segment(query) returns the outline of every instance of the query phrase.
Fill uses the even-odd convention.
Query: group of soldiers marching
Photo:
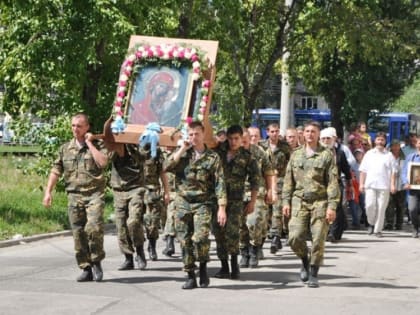
[[[107,150],[101,141],[94,140],[89,132],[89,124],[87,116],[81,113],[72,118],[73,140],[63,145],[52,169],[44,198],[44,204],[50,207],[52,198],[51,193],[59,177],[63,174],[69,201],[69,217],[73,232],[77,263],[83,271],[77,281],[101,281],[103,277],[101,262],[105,256],[103,248],[104,170],[109,160],[112,165],[110,184],[113,191],[118,243],[125,259],[118,270],[130,270],[135,268],[135,261],[139,269],[143,270],[148,266],[144,248],[145,234],[148,241],[148,251],[150,260],[157,260],[156,245],[160,229],[164,229],[166,244],[163,254],[170,256],[175,252],[174,238],[178,239],[182,248],[183,269],[188,275],[182,289],[206,287],[211,283],[206,267],[209,260],[210,232],[215,236],[217,255],[222,267],[214,276],[225,279],[239,279],[241,267],[257,267],[259,259],[263,258],[262,247],[267,237],[271,239],[270,252],[275,254],[282,246],[281,237],[287,237],[291,205],[297,195],[294,191],[297,177],[293,174],[294,168],[287,167],[293,151],[303,150],[297,143],[298,135],[296,130],[290,129],[286,135],[288,142],[281,140],[279,126],[273,123],[267,127],[267,140],[261,141],[259,129],[252,127],[245,129],[238,125],[230,126],[226,131],[226,140],[221,139],[215,148],[209,149],[204,142],[204,126],[198,121],[188,125],[187,135],[177,148],[165,151],[150,143],[140,146],[128,144],[121,145],[115,150]],[[297,249],[292,244],[301,244],[302,233],[293,232],[289,240],[292,248],[302,260],[301,279],[313,287],[318,286],[317,273],[323,253],[308,253],[307,248]],[[336,187],[330,183],[337,181],[336,170],[329,169],[329,153],[319,153],[323,160],[318,161],[318,152],[326,150],[314,146],[310,168],[320,166],[329,175],[324,190],[329,191],[332,207],[337,198]],[[335,219],[323,207],[323,223],[331,222]],[[285,200],[282,191],[287,169],[289,173]],[[307,142],[314,128],[319,140],[319,126],[310,125]],[[314,204],[327,198],[326,193],[318,199],[312,194]],[[297,211],[292,217],[292,224],[302,216]],[[314,255],[318,266],[312,265]],[[196,278],[197,266],[199,279],[198,285]],[[168,175],[172,178],[170,185]],[[303,194],[302,201],[307,197]]]

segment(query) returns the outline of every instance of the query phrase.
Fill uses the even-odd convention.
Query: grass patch
[[[41,148],[40,146],[30,145],[9,145],[4,144],[0,145],[0,154],[10,154],[8,153],[15,154],[32,154],[41,152]]]
[[[45,208],[42,204],[44,188],[48,179],[35,175],[25,175],[20,169],[21,163],[32,163],[35,157],[18,157],[11,155],[0,156],[0,176],[3,180],[0,183],[0,240],[10,239],[16,234],[21,234],[27,236],[51,232],[61,231],[69,228],[67,212],[67,195],[63,192],[54,192],[53,197],[53,204],[51,208]],[[105,218],[109,218],[113,210],[112,203],[112,195],[107,193],[106,200]]]

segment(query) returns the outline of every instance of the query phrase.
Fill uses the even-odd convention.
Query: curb
[[[70,230],[66,230],[64,231],[56,232],[41,234],[25,237],[18,239],[14,239],[2,241],[0,241],[0,248],[11,247],[11,246],[22,245],[28,243],[37,241],[49,238],[58,237],[68,236],[72,235],[72,231]],[[105,228],[105,232],[108,232],[114,229],[115,229],[115,224],[106,224],[104,228]]]

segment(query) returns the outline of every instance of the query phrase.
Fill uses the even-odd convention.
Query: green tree
[[[415,60],[419,54],[418,37],[419,33],[418,18],[418,9],[415,1],[371,0],[352,1],[348,0],[338,1],[318,1],[306,1],[298,23],[295,24],[291,47],[291,57],[290,62],[293,75],[302,78],[309,89],[324,96],[331,106],[333,125],[342,136],[342,126],[360,118],[366,118],[370,110],[375,109],[382,111],[388,108],[391,101],[401,94],[404,88],[412,79],[416,69]]]
[[[208,27],[211,36],[222,39],[220,43],[220,51],[218,57],[218,73],[215,100],[223,124],[228,124],[233,122],[246,124],[250,122],[252,109],[264,107],[262,98],[266,82],[275,75],[279,73],[278,62],[282,55],[288,32],[287,23],[293,24],[301,8],[298,1],[292,1],[290,8],[286,8],[284,0],[223,1],[210,1],[214,12],[214,17],[208,21],[213,24]]]
[[[408,87],[406,89],[403,95],[396,100],[392,105],[392,110],[394,111],[409,112],[417,114],[420,114],[420,75],[418,74],[416,78],[412,84]]]
[[[44,0],[16,1],[3,1],[0,5],[0,23],[3,27],[0,37],[0,82],[4,82],[6,89],[2,110],[9,112],[15,116],[20,113],[29,111],[45,118],[74,112],[78,110],[84,110],[94,118],[94,125],[98,131],[105,118],[110,115],[110,102],[112,102],[118,71],[118,64],[126,50],[128,36],[135,32],[132,22],[124,13],[124,9],[128,9],[122,1]],[[131,5],[130,9],[135,9],[135,5]]]

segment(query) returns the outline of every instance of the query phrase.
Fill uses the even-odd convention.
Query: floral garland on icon
[[[146,64],[167,65],[169,64],[175,67],[179,67],[183,65],[189,65],[192,69],[192,78],[194,82],[201,80],[201,98],[199,102],[199,106],[194,106],[193,116],[185,119],[186,125],[194,121],[202,121],[209,101],[209,89],[211,84],[210,80],[202,80],[201,63],[202,55],[197,49],[178,45],[166,44],[158,45],[138,44],[128,54],[122,65],[119,78],[117,91],[113,109],[113,121],[111,125],[111,129],[113,133],[120,133],[124,131],[125,127],[124,106],[127,102],[128,86],[133,75],[138,73],[141,69],[141,63]]]

